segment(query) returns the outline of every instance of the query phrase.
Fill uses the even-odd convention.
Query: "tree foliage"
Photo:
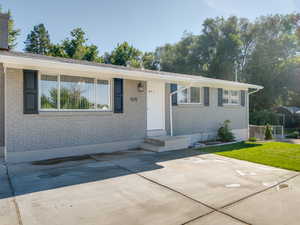
[[[251,113],[250,116],[249,120],[250,124],[257,125],[264,125],[269,124],[276,125],[280,125],[280,119],[278,114],[274,112],[266,110],[262,110],[260,111],[256,111]]]
[[[300,61],[296,56],[296,52],[300,51],[299,47],[300,29],[300,14],[289,14],[287,15],[273,15],[261,17],[252,22],[245,18],[238,18],[233,16],[226,19],[222,17],[212,18],[206,19],[203,24],[202,33],[199,35],[194,35],[189,33],[185,33],[180,41],[174,44],[167,44],[156,49],[156,54],[160,63],[160,69],[166,71],[192,74],[229,80],[235,80],[235,72],[238,71],[238,81],[246,82],[264,86],[263,90],[255,94],[251,95],[250,107],[251,111],[258,111],[271,108],[278,105],[299,104],[300,88],[296,81],[300,81],[299,75]]]
[[[88,40],[84,31],[80,28],[75,28],[70,32],[70,36],[59,43],[55,44],[51,42],[50,37],[48,32],[43,24],[38,25],[34,26],[33,30],[28,34],[25,43],[25,51],[38,54],[50,55],[51,56],[69,58],[97,62],[101,63],[104,62],[103,57],[99,55],[99,51],[97,46],[92,44],[91,45],[87,44]]]
[[[290,70],[290,60],[295,57],[296,53],[299,49],[299,40],[297,37],[296,32],[299,27],[300,21],[300,15],[296,14],[292,14],[290,15],[278,15],[265,17],[261,17],[256,23],[255,49],[253,51],[250,58],[247,63],[244,75],[246,82],[263,85],[264,89],[251,97],[251,107],[253,111],[263,109],[269,109],[277,105],[287,104],[286,97],[287,99],[287,90],[290,89],[290,85],[295,81],[294,78],[299,75]]]
[[[140,65],[142,52],[135,48],[131,45],[128,44],[128,42],[123,42],[122,44],[118,44],[116,48],[109,54],[107,54],[106,59],[106,63],[110,63],[115,65],[128,66],[136,67],[138,68],[142,66]]]
[[[300,57],[296,56],[300,49],[300,14],[295,13],[286,15],[272,15],[259,17],[254,21],[233,16],[227,18],[219,17],[206,19],[203,24],[199,35],[185,32],[180,41],[174,44],[167,44],[158,48],[153,52],[143,53],[133,46],[126,42],[117,45],[115,49],[100,56],[97,46],[88,44],[85,32],[79,28],[72,30],[69,37],[57,44],[50,44],[48,55],[114,64],[131,67],[198,75],[227,80],[235,80],[235,71],[238,75],[238,81],[256,84],[264,86],[263,90],[250,96],[250,107],[251,113],[258,112],[262,117],[266,115],[265,111],[279,105],[287,105],[300,106]]]
[[[25,51],[28,52],[37,54],[41,54],[46,55],[49,53],[51,44],[50,42],[50,38],[49,34],[44,25],[45,24],[39,24],[35,26],[34,26],[33,30],[27,35],[27,38],[25,42]]]
[[[146,69],[153,70],[158,70],[159,68],[159,60],[158,62],[157,57],[154,53],[150,52],[145,52],[143,55],[141,61],[142,59],[142,67]]]
[[[229,120],[225,120],[221,126],[218,130],[218,138],[223,142],[230,142],[235,140],[234,134],[232,132],[229,126],[230,122]]]
[[[266,125],[265,134],[265,140],[272,140],[273,139],[272,128],[269,124]]]
[[[70,33],[70,37],[62,41],[61,44],[55,44],[51,45],[49,53],[49,55],[75,59],[76,59],[99,62],[103,62],[103,58],[99,55],[98,47],[94,45],[88,45],[87,42],[88,40],[84,31],[80,28],[74,28]]]
[[[63,109],[90,109],[94,104],[95,103],[91,102],[82,94],[83,92],[80,88],[76,87],[71,87],[73,88],[61,88],[60,91],[60,107]],[[41,104],[42,108],[47,109],[53,109],[57,108],[58,98],[58,92],[57,88],[52,88],[49,92],[49,96],[47,96],[43,94],[41,96]]]

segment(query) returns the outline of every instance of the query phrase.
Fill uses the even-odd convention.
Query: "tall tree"
[[[45,24],[39,24],[35,26],[34,26],[33,30],[27,35],[27,38],[25,42],[25,51],[28,52],[37,54],[41,54],[46,55],[49,53],[50,49],[50,38],[49,34],[44,25]]]
[[[156,56],[155,53],[149,52],[145,52],[142,57],[142,64],[143,68],[151,70],[158,70],[159,68],[159,61],[158,61]]]
[[[142,55],[141,51],[140,51],[127,43],[128,42],[123,42],[122,44],[118,44],[116,48],[108,55],[106,55],[107,62],[116,65],[128,66],[135,67],[141,67],[141,55]]]
[[[14,23],[14,21],[12,17],[11,12],[9,9],[7,12],[10,18],[8,22],[8,43],[9,49],[14,49],[17,44],[17,38],[20,34],[20,29],[16,29]],[[5,13],[2,8],[0,4],[0,13]]]
[[[196,56],[199,60],[201,72],[207,76],[217,78],[231,80],[235,80],[235,71],[238,66],[243,69],[245,62],[251,51],[253,30],[250,22],[244,18],[238,18],[233,16],[226,19],[219,17],[212,19],[206,19],[203,24],[202,34],[200,35],[195,47]]]
[[[70,33],[70,37],[63,40],[61,44],[53,44],[50,46],[49,55],[61,57],[77,59],[98,62],[103,62],[103,57],[99,56],[99,54],[98,47],[94,45],[88,45],[87,43],[88,39],[85,37],[86,35],[84,31],[80,28],[75,28],[77,29],[73,29]]]
[[[185,32],[181,40],[177,43],[173,45],[167,44],[162,47],[158,47],[155,52],[156,57],[159,64],[160,69],[164,71],[182,73],[196,74],[200,74],[200,63],[198,57],[196,53],[195,45],[198,40],[198,36]]]
[[[260,84],[264,86],[263,90],[251,96],[251,110],[254,111],[269,108],[282,104],[286,104],[289,102],[286,102],[288,91],[291,87],[290,85],[297,80],[287,72],[292,64],[287,62],[296,55],[296,53],[299,49],[299,40],[297,37],[297,30],[299,29],[300,21],[300,14],[290,14],[288,15],[276,15],[259,18],[255,24],[256,29],[255,42],[255,47],[245,68],[245,72],[244,76],[246,81],[255,84]]]
[[[251,110],[255,111],[264,109],[268,109],[280,104],[289,104],[297,101],[292,101],[292,98],[296,98],[298,91],[291,92],[291,84],[297,80],[293,74],[297,71],[299,77],[299,70],[292,70],[292,63],[285,63],[290,59],[295,57],[297,51],[300,52],[300,14],[289,14],[287,15],[272,15],[258,18],[255,22],[251,22],[247,19],[233,16],[226,19],[221,17],[205,19],[201,35],[185,34],[180,41],[174,44],[167,44],[156,49],[156,54],[160,63],[161,70],[175,72],[193,74],[199,74],[210,77],[231,80],[235,80],[235,71],[238,71],[238,81],[248,82],[261,85],[265,87],[263,90],[251,96]]]
[[[80,59],[82,59],[85,55],[87,51],[88,46],[85,45],[87,40],[87,39],[85,36],[85,32],[80,28],[75,28],[77,29],[73,29],[70,33],[71,37],[66,39],[62,42],[62,46],[66,54],[69,58]]]

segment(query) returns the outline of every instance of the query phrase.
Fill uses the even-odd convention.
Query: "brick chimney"
[[[8,14],[0,13],[0,50],[9,50],[8,45],[8,26],[9,16]]]

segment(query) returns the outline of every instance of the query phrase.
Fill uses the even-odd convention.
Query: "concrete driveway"
[[[223,157],[211,154],[201,154],[197,151],[187,150],[161,153],[153,153],[134,151],[130,151],[125,154],[101,155],[93,155],[79,159],[68,161],[45,163],[48,165],[33,165],[28,163],[9,165],[0,165],[0,225],[6,225],[114,225],[175,225],[179,224],[200,225],[240,225],[244,224],[271,225],[298,225],[300,220],[299,208],[300,202],[300,177],[298,173]]]

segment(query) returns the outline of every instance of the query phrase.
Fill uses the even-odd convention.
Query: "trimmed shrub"
[[[298,138],[299,136],[299,132],[297,131],[295,131],[286,136],[288,138]]]
[[[231,131],[229,127],[230,120],[226,120],[218,130],[218,136],[220,141],[225,142],[230,142],[235,140],[234,134]]]
[[[268,124],[266,125],[265,136],[265,140],[272,140],[273,139],[272,130],[271,126]]]

